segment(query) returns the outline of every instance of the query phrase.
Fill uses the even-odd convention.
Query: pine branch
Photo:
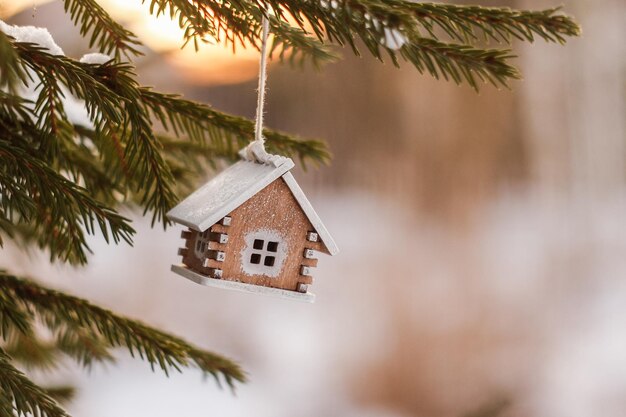
[[[292,65],[298,65],[302,66],[306,61],[310,61],[315,68],[319,69],[325,64],[337,61],[341,57],[328,45],[324,44],[317,39],[312,37],[305,31],[300,28],[291,26],[290,24],[272,16],[269,19],[271,33],[275,34],[274,35],[269,55],[273,56],[276,51],[280,61],[287,62]]]
[[[152,225],[157,221],[162,221],[164,226],[168,223],[164,215],[175,203],[177,199],[173,189],[173,177],[161,153],[161,146],[155,133],[148,112],[141,103],[141,88],[135,79],[135,75],[129,66],[108,64],[106,65],[91,65],[91,75],[122,99],[124,105],[122,110],[123,120],[120,127],[115,131],[107,131],[105,136],[114,141],[119,138],[119,143],[113,143],[114,147],[125,150],[119,157],[120,167],[124,169],[125,178],[130,185],[134,187],[134,192],[141,192],[141,199],[140,204],[144,209],[144,216],[149,210],[153,212]],[[96,137],[104,137],[97,128]]]
[[[67,171],[67,175],[73,182],[82,184],[96,200],[110,207],[115,207],[123,201],[123,197],[127,194],[123,181],[120,181],[113,175],[116,169],[115,164],[119,157],[116,153],[115,158],[107,158],[107,161],[102,161],[100,156],[93,151],[93,143],[89,141],[74,140],[72,141],[64,142],[61,151],[63,162],[63,169]],[[95,131],[74,124],[73,129],[75,134],[81,139],[86,131],[95,136]],[[97,143],[111,143],[110,139],[99,138]]]
[[[55,400],[47,394],[45,390],[35,384],[31,381],[11,364],[11,359],[1,347],[0,349],[0,397],[5,397],[4,399],[0,398],[2,402],[14,403],[17,416],[24,416],[31,415],[35,417],[70,417],[65,411],[61,409]]]
[[[113,20],[107,12],[94,0],[64,0],[64,9],[70,16],[75,25],[79,26],[81,36],[86,37],[91,31],[91,36],[89,39],[89,47],[98,46],[100,52],[107,54],[113,54],[119,60],[122,54],[129,58],[133,55],[137,56],[143,54],[136,48],[142,44],[133,33],[129,31]]]
[[[150,0],[150,13],[158,16],[164,14],[178,22],[180,27],[185,30],[185,44],[192,41],[197,51],[201,42],[214,42],[229,45],[235,50],[237,46],[245,47],[247,42],[260,50],[261,40],[261,19],[266,13],[253,3],[245,1],[235,1],[227,3],[217,1],[157,0]],[[293,27],[287,22],[274,18],[270,18],[270,31],[276,35],[271,50],[278,50],[279,59],[301,64],[306,60],[310,60],[317,69],[323,64],[337,60],[338,55],[332,51],[330,47],[307,35],[306,31]]]
[[[57,173],[35,154],[19,143],[0,140],[0,155],[4,163],[0,173],[0,185],[6,190],[11,190],[12,194],[5,193],[5,197],[18,197],[2,199],[3,207],[9,220],[13,220],[15,213],[19,213],[19,220],[29,222],[43,228],[39,236],[40,244],[51,249],[51,258],[59,257],[64,260],[86,264],[86,253],[89,249],[86,243],[82,227],[90,234],[94,234],[96,230],[94,223],[98,224],[100,232],[108,243],[110,237],[117,244],[121,239],[130,244],[134,232],[127,219],[93,199],[85,190]]]
[[[235,383],[245,381],[245,377],[238,365],[223,357],[198,349],[181,339],[150,327],[142,323],[119,316],[105,309],[95,306],[84,300],[42,287],[28,280],[19,278],[0,270],[0,288],[33,310],[52,330],[63,325],[82,329],[102,337],[112,346],[126,347],[133,356],[138,355],[149,362],[153,368],[158,365],[167,375],[172,369],[180,371],[182,367],[195,366],[218,379],[220,374],[232,389]]]
[[[38,124],[34,127],[41,135],[41,139],[37,150],[45,157],[49,157],[59,155],[59,147],[62,142],[67,142],[72,140],[73,133],[67,119],[62,100],[63,93],[61,91],[54,70],[50,70],[50,72],[40,72],[41,80],[38,86],[40,92],[35,103],[34,114]]]
[[[93,334],[79,327],[71,327],[67,325],[55,329],[56,335],[56,339],[55,348],[71,358],[84,368],[91,368],[94,363],[111,363],[116,362],[110,350],[111,346],[102,336]]]
[[[103,131],[107,128],[105,122],[112,124],[118,124],[122,122],[123,105],[126,99],[107,86],[107,81],[112,77],[118,76],[121,78],[132,71],[130,64],[123,63],[104,65],[98,65],[82,63],[66,57],[53,55],[37,45],[19,42],[12,42],[13,47],[26,65],[33,70],[40,79],[50,84],[50,88],[55,88],[55,95],[64,95],[59,86],[60,82],[67,88],[70,93],[79,98],[85,100],[86,108],[91,119],[96,128]]]
[[[31,312],[19,305],[17,300],[11,298],[7,292],[0,291],[0,337],[5,340],[9,339],[11,337],[19,337],[19,335],[28,336],[32,335],[32,323],[33,317]]]
[[[323,51],[317,41],[328,41],[350,46],[355,54],[360,55],[356,40],[360,40],[374,57],[382,60],[384,51],[397,66],[399,56],[413,64],[419,71],[457,81],[464,80],[477,89],[476,78],[506,85],[508,80],[519,78],[518,72],[507,62],[512,56],[509,50],[497,51],[493,50],[481,55],[470,44],[478,40],[477,33],[500,42],[510,43],[513,38],[532,42],[537,35],[547,41],[565,42],[565,37],[580,35],[580,28],[570,17],[557,14],[559,8],[540,11],[517,11],[506,8],[492,8],[413,2],[402,0],[349,0],[310,2],[295,0],[271,0],[256,4],[239,0],[226,3],[215,0],[151,0],[150,12],[158,15],[167,11],[172,19],[177,19],[181,28],[185,28],[185,39],[197,45],[202,40],[235,44],[247,42],[258,49],[260,44],[261,22],[263,16],[270,16],[271,31],[275,36],[273,50],[280,47],[279,57],[283,58],[289,54],[321,56],[326,60],[334,59],[334,54]],[[409,42],[399,53],[387,44],[388,33],[393,33]],[[438,71],[432,71],[422,57],[433,56],[433,49],[448,51],[436,57]],[[440,43],[434,47],[439,38],[436,28],[443,30],[451,39],[469,44]],[[292,20],[299,27],[290,29]]]
[[[0,390],[0,417],[15,417],[13,404],[8,396],[4,394],[2,390]]]
[[[18,96],[13,93],[10,94],[0,90],[0,124],[7,129],[15,128],[20,129],[24,123],[30,123],[34,129],[34,127],[30,121],[35,120],[35,114],[31,108],[33,104],[31,101]]]
[[[400,7],[409,9],[421,25],[433,36],[435,27],[442,29],[452,38],[464,42],[478,39],[479,34],[498,42],[510,43],[513,38],[533,42],[536,35],[546,41],[566,43],[565,37],[577,36],[581,34],[580,27],[569,17],[559,14],[561,7],[538,11],[516,10],[508,8],[491,8],[487,7],[449,4],[417,3],[407,1],[387,0],[391,4],[400,3]]]
[[[126,141],[125,154],[126,164],[130,174],[131,183],[136,189],[143,191],[142,204],[146,212],[153,211],[153,222],[160,221],[166,222],[164,215],[177,200],[172,188],[172,177],[160,153],[160,146],[153,132],[148,115],[137,101],[139,97],[138,88],[131,67],[127,64],[108,64],[104,65],[84,64],[62,56],[54,56],[33,45],[15,42],[14,46],[29,66],[44,79],[49,79],[52,71],[55,75],[54,82],[59,79],[73,95],[85,100],[86,107],[97,132],[104,136],[114,136],[121,124],[121,131],[128,134],[121,138]],[[50,124],[49,133],[55,136],[58,131],[55,127],[64,126],[61,122],[66,120],[64,113],[59,115],[59,119],[48,117],[41,122]],[[52,100],[41,99],[41,110],[51,114],[59,104]],[[53,90],[56,84],[51,84],[48,89],[42,90],[40,97],[49,90]],[[46,94],[54,98],[55,94]]]
[[[59,351],[55,344],[41,340],[33,334],[27,335],[22,333],[16,332],[9,342],[4,348],[7,355],[10,356],[12,361],[19,363],[28,369],[50,370],[56,367],[59,357]]]
[[[333,2],[324,3],[277,0],[268,2],[274,11],[280,10],[283,15],[300,17],[297,23],[303,27],[310,25],[317,36],[325,36],[331,41],[350,46],[356,55],[360,54],[356,41],[357,36],[376,59],[383,60],[383,51],[390,56],[393,63],[398,66],[398,55],[414,65],[419,72],[427,72],[436,77],[440,76],[457,81],[466,80],[473,88],[478,89],[476,78],[506,85],[508,80],[519,78],[517,71],[506,61],[512,57],[508,50],[499,51],[491,50],[483,51],[470,46],[440,42],[431,29],[430,33],[434,38],[424,37],[420,32],[420,25],[411,12],[409,2],[372,0]],[[391,33],[405,44],[398,51],[388,46],[388,39]]]
[[[273,10],[292,16],[299,16],[298,23],[301,27],[308,23],[312,25],[312,31],[321,38],[326,32],[329,39],[353,46],[355,34],[367,43],[373,38],[382,39],[385,29],[394,29],[399,30],[410,38],[421,37],[420,29],[424,29],[434,39],[439,39],[433,28],[439,27],[453,39],[464,42],[477,40],[476,32],[482,32],[486,37],[509,43],[512,37],[533,42],[535,34],[548,41],[565,42],[565,36],[579,36],[580,27],[568,16],[557,14],[559,8],[539,11],[513,10],[509,8],[496,8],[436,3],[419,3],[403,0],[340,0],[332,2],[303,2],[296,0],[269,0],[267,6]]]
[[[110,351],[112,347],[105,339],[98,335],[92,334],[84,329],[51,322],[46,324],[53,332],[53,339],[43,341],[33,333],[23,333],[19,329],[15,329],[4,349],[14,362],[17,362],[29,369],[36,369],[46,371],[56,368],[64,355],[72,359],[81,366],[89,369],[95,363],[114,363],[115,359]],[[4,302],[0,300],[0,308]],[[30,317],[31,322],[35,317]]]
[[[162,221],[165,228],[167,221],[165,214],[174,204],[177,199],[173,189],[173,177],[160,152],[161,146],[153,132],[147,114],[136,104],[128,108],[128,120],[126,124],[132,123],[134,127],[131,131],[131,136],[126,146],[124,156],[126,160],[128,169],[131,173],[133,179],[137,179],[143,183],[137,183],[137,189],[142,191],[141,205],[144,209],[144,216],[149,210],[153,210],[152,226],[157,221]]]
[[[75,397],[77,389],[73,386],[67,385],[58,385],[60,386],[44,387],[46,393],[55,400],[60,403],[66,403],[71,401]]]
[[[177,135],[183,134],[193,141],[201,143],[209,142],[218,152],[227,153],[232,153],[243,147],[254,138],[254,122],[250,120],[217,111],[208,106],[191,101],[182,99],[177,96],[160,93],[144,88],[141,92],[143,102],[164,127]],[[264,129],[264,134],[270,151],[285,155],[298,157],[304,167],[309,162],[317,164],[329,162],[330,155],[324,143],[320,141],[303,139],[271,129]]]
[[[412,62],[420,72],[427,72],[437,79],[441,76],[447,80],[452,79],[458,84],[465,80],[473,89],[478,90],[477,78],[484,82],[488,81],[495,86],[499,85],[506,86],[509,79],[520,79],[520,74],[514,67],[506,63],[508,59],[513,57],[507,50],[489,49],[479,49],[468,46],[447,44],[426,38],[419,38],[401,48],[400,53],[406,60]]]
[[[4,32],[0,31],[0,57],[3,57],[0,60],[0,88],[8,88],[9,92],[14,92],[18,82],[20,81],[25,82],[27,77],[23,63],[14,49],[13,50],[11,39]]]

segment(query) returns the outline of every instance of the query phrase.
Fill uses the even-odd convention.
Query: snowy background
[[[120,352],[118,364],[85,372],[69,365],[58,378],[78,384],[80,394],[68,408],[76,416],[106,417],[165,416],[285,417],[289,416],[442,417],[462,416],[545,417],[626,416],[626,43],[626,6],[619,0],[587,1],[564,1],[565,9],[581,21],[585,36],[564,46],[516,44],[524,81],[513,84],[512,92],[485,87],[478,96],[469,89],[420,77],[410,68],[397,69],[350,57],[320,73],[271,66],[267,124],[307,136],[327,138],[335,157],[333,166],[295,174],[342,250],[338,257],[323,257],[315,274],[316,304],[308,305],[201,287],[169,272],[169,265],[178,261],[179,229],[153,229],[137,215],[135,247],[109,246],[95,239],[89,267],[77,270],[48,265],[45,253],[26,256],[9,247],[0,251],[0,264],[182,336],[199,345],[231,356],[245,367],[251,380],[232,394],[192,371],[168,378]],[[154,34],[158,26],[121,0],[109,0],[102,3],[140,35],[151,49],[137,65],[144,83],[215,104],[218,108],[249,116],[254,112],[256,57],[252,52],[234,59],[211,47],[197,58]],[[0,16],[13,24],[46,26],[66,53],[77,58],[89,51],[63,15],[61,2],[0,2]],[[507,2],[515,7],[546,7],[554,4],[543,0]]]

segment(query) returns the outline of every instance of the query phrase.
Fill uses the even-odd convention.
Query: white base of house
[[[186,265],[172,265],[171,270],[176,273],[192,281],[202,285],[225,289],[257,294],[266,295],[292,300],[304,302],[313,303],[315,299],[315,294],[307,292],[306,293],[267,287],[222,279],[211,278],[190,270]]]

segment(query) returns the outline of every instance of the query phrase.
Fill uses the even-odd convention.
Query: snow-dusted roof
[[[167,213],[167,218],[198,231],[204,231],[245,202],[275,180],[282,176],[289,188],[331,255],[338,252],[337,246],[301,189],[289,171],[294,165],[293,161],[289,158],[280,157],[267,164],[242,160],[234,164],[220,173],[200,188],[194,192]]]
[[[323,243],[324,243],[330,255],[334,255],[339,252],[339,250],[334,240],[324,225],[293,176],[289,171],[282,176],[288,186],[305,214],[315,229]]]

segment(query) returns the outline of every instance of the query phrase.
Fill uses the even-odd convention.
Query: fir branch
[[[34,112],[37,123],[35,128],[41,135],[38,147],[38,151],[46,157],[59,155],[59,147],[62,142],[67,142],[72,140],[73,133],[67,119],[62,100],[63,95],[60,89],[54,70],[50,70],[50,72],[40,72],[41,81],[37,87],[40,91],[35,104]]]
[[[55,400],[60,403],[66,403],[72,400],[75,396],[77,391],[75,387],[68,385],[57,385],[59,386],[44,387],[45,392],[51,397]]]
[[[122,54],[129,58],[132,55],[143,55],[137,48],[141,44],[137,37],[131,32],[113,20],[107,12],[94,0],[64,0],[64,9],[70,16],[75,25],[79,26],[81,36],[86,37],[91,31],[91,36],[89,39],[89,47],[97,45],[101,53],[110,54],[114,54],[117,59],[120,59]]]
[[[287,0],[274,0],[269,2],[273,10],[280,10],[284,14],[290,16],[300,16],[297,23],[303,27],[308,24],[318,36],[326,36],[329,40],[351,47],[355,54],[360,54],[356,41],[357,36],[376,59],[383,60],[383,51],[389,56],[395,65],[399,65],[398,55],[414,65],[420,73],[427,72],[436,77],[442,76],[446,79],[452,79],[458,82],[464,80],[477,90],[476,78],[492,82],[496,81],[504,85],[511,79],[519,78],[517,71],[507,62],[512,56],[508,50],[497,51],[491,50],[484,51],[467,45],[440,42],[431,30],[432,38],[424,37],[420,32],[420,26],[409,7],[412,3],[399,1],[361,0],[356,1],[350,0],[324,3],[308,2],[298,2]],[[390,48],[386,43],[390,30],[406,40],[400,51]]]
[[[194,0],[150,0],[150,13],[157,15],[166,14],[184,30],[185,44],[192,40],[197,51],[201,42],[215,42],[232,46],[234,51],[238,45],[244,46],[248,43],[259,49],[261,44],[261,21],[266,12],[253,3],[245,1],[235,1],[229,2]],[[291,26],[288,22],[270,17],[270,31],[276,35],[273,42],[272,51],[279,50],[279,59],[301,64],[306,60],[310,60],[317,69],[323,64],[337,60],[338,55],[332,51],[330,47],[307,35],[306,31]]]
[[[89,191],[93,198],[110,207],[114,207],[121,202],[126,193],[123,181],[116,180],[114,175],[115,167],[111,164],[106,164],[93,149],[93,144],[89,141],[74,140],[62,143],[61,153],[63,162],[63,167],[67,172],[68,177],[76,183],[80,183]],[[81,126],[73,125],[74,133],[81,139],[87,130],[95,136],[96,132]],[[98,138],[96,143],[111,143],[110,139]],[[115,159],[111,162],[117,160],[117,155],[115,155]]]
[[[165,213],[173,206],[177,199],[173,189],[173,177],[160,152],[161,146],[152,130],[148,115],[137,105],[128,108],[128,120],[133,126],[131,137],[126,146],[124,155],[126,159],[128,168],[137,184],[137,190],[141,190],[142,196],[140,204],[144,209],[144,216],[149,210],[153,210],[152,226],[157,221],[163,221],[164,228],[167,223]]]
[[[35,417],[69,417],[69,416],[45,390],[35,384],[11,364],[11,359],[1,347],[0,349],[0,396],[4,397],[1,401],[7,401],[10,403],[14,403],[17,416],[24,416],[31,415]]]
[[[274,35],[269,55],[273,56],[274,52],[278,51],[278,60],[285,61],[293,65],[297,64],[302,65],[305,61],[310,61],[316,69],[319,69],[325,64],[337,61],[341,56],[332,50],[330,46],[324,44],[317,39],[312,37],[305,31],[298,27],[294,27],[278,18],[270,15],[269,20],[271,33],[275,34]]]
[[[0,173],[0,185],[7,190],[13,190],[13,195],[19,198],[2,200],[8,218],[12,219],[15,212],[19,213],[21,221],[31,222],[39,227],[43,227],[46,231],[39,234],[40,244],[51,249],[51,257],[84,264],[87,260],[85,252],[89,250],[84,237],[83,228],[90,234],[95,234],[95,222],[99,227],[100,232],[108,243],[110,237],[116,243],[123,240],[130,244],[134,232],[127,219],[90,197],[85,190],[57,173],[53,170],[33,152],[19,143],[0,140],[0,156],[4,162]]]
[[[28,79],[25,71],[24,64],[12,46],[11,38],[1,31],[0,32],[0,60],[0,88],[7,88],[9,92],[14,92],[19,81],[25,82]]]
[[[9,339],[11,337],[28,336],[32,335],[32,323],[33,317],[31,312],[19,305],[17,300],[13,299],[6,292],[0,291],[0,337],[5,340]]]
[[[445,44],[428,38],[418,38],[400,48],[400,54],[408,61],[412,62],[420,72],[427,72],[437,79],[441,76],[447,80],[452,79],[458,84],[465,80],[473,89],[478,90],[477,78],[481,80],[490,82],[494,85],[506,86],[509,79],[520,79],[520,74],[514,67],[506,63],[508,59],[513,58],[507,50],[491,49],[478,49],[470,46]]]
[[[15,417],[14,409],[13,404],[9,397],[1,390],[0,391],[0,417]]]
[[[205,7],[202,11],[193,1],[181,0],[149,0],[150,4],[149,9],[150,13],[158,17],[162,15],[168,15],[172,21],[177,21],[181,29],[185,30],[184,36],[185,40],[185,44],[190,41],[194,41],[194,48],[198,49],[200,41],[205,41],[207,36],[219,41],[221,33],[228,36],[228,29],[219,16],[212,16]],[[240,26],[244,25],[238,21]],[[148,0],[141,0],[144,3]]]
[[[123,148],[124,153],[119,156],[119,165],[124,171],[124,177],[137,193],[141,193],[140,205],[144,208],[144,216],[149,210],[153,213],[152,224],[160,220],[165,227],[167,223],[165,213],[173,206],[177,199],[173,189],[173,177],[161,154],[161,146],[155,133],[148,112],[141,103],[141,88],[137,82],[132,67],[122,64],[106,64],[89,66],[90,74],[94,78],[122,100],[123,106],[122,112],[123,118],[121,125],[117,130],[107,129],[104,136],[115,142],[119,136],[119,143],[113,143],[114,147]],[[103,137],[102,132],[97,128],[95,137]]]
[[[279,57],[284,58],[289,50],[296,55],[310,55],[333,59],[334,55],[323,51],[317,42],[306,34],[312,33],[321,41],[328,41],[350,46],[355,54],[360,54],[356,40],[360,39],[373,56],[382,60],[384,50],[398,66],[398,55],[411,63],[420,71],[455,80],[466,80],[476,89],[476,78],[505,85],[508,80],[518,78],[517,71],[506,61],[513,56],[506,50],[481,55],[469,44],[440,43],[436,49],[448,51],[436,57],[438,70],[433,72],[421,57],[433,55],[434,43],[440,41],[435,28],[443,29],[453,40],[469,43],[477,41],[477,33],[481,33],[487,38],[510,43],[512,38],[533,41],[536,35],[548,41],[564,42],[566,36],[577,36],[580,32],[578,25],[569,17],[557,14],[558,8],[539,11],[515,11],[508,8],[492,8],[426,3],[415,3],[403,0],[344,0],[320,2],[305,2],[297,0],[272,0],[256,4],[238,0],[225,3],[217,0],[151,0],[151,13],[161,14],[168,10],[171,18],[178,20],[180,26],[185,29],[185,39],[195,43],[208,37],[217,42],[222,41],[226,44],[247,41],[258,49],[260,44],[260,22],[265,15],[270,17],[271,30],[275,37],[273,49],[282,48]],[[389,31],[394,31],[410,42],[400,54],[385,44]],[[299,29],[291,31],[290,21],[294,21]],[[430,36],[424,36],[423,30]]]
[[[143,193],[141,203],[145,213],[153,211],[153,222],[160,221],[167,222],[164,215],[177,200],[172,188],[172,176],[160,153],[160,145],[154,133],[147,113],[137,101],[140,95],[138,86],[131,65],[122,63],[108,63],[104,65],[84,64],[62,56],[54,56],[33,45],[15,42],[14,46],[27,62],[29,66],[44,78],[49,77],[49,72],[54,72],[72,94],[85,101],[89,115],[100,137],[111,137],[120,131],[124,133],[122,140],[126,142],[124,158],[129,172],[132,186]],[[49,104],[41,109],[49,112],[54,109],[54,104]],[[64,126],[59,122],[53,126]],[[50,99],[42,102],[53,103]],[[61,114],[60,120],[65,120]]]
[[[31,123],[33,129],[34,127],[31,122],[36,117],[31,107],[32,103],[31,101],[18,96],[13,93],[8,93],[0,90],[0,122],[6,129],[15,128],[20,129],[24,123]]]
[[[81,366],[89,369],[95,363],[113,363],[115,359],[110,351],[112,347],[105,339],[98,335],[92,334],[79,327],[71,327],[66,324],[60,325],[54,322],[43,323],[53,331],[53,338],[49,340],[42,340],[32,332],[27,334],[15,329],[4,349],[14,362],[18,362],[27,368],[47,371],[56,368],[60,360],[64,355],[72,359]],[[0,308],[4,308],[5,301],[0,301]],[[29,318],[34,321],[34,316]]]
[[[56,367],[59,357],[59,351],[54,343],[41,340],[33,334],[28,335],[21,333],[16,333],[4,348],[6,353],[10,356],[13,362],[17,362],[29,369],[50,370]]]
[[[180,370],[193,364],[206,373],[212,375],[217,379],[221,375],[230,387],[234,388],[235,382],[245,382],[245,376],[239,366],[226,358],[198,349],[181,339],[150,327],[142,323],[119,316],[105,309],[95,306],[84,300],[42,287],[31,281],[0,271],[0,288],[36,312],[48,326],[60,326],[65,325],[83,329],[103,337],[112,346],[126,347],[133,356],[138,355],[149,362],[153,368],[158,366],[167,374],[173,369]]]
[[[144,87],[141,91],[143,102],[167,130],[171,130],[176,135],[184,134],[192,140],[202,143],[208,142],[215,148],[225,153],[235,151],[249,143],[254,137],[254,122],[245,118],[217,111],[208,106],[172,95],[155,92]],[[329,162],[330,155],[323,141],[311,140],[306,140],[271,129],[264,129],[264,136],[270,151],[285,155],[298,157],[304,166],[309,162],[317,164]]]
[[[570,17],[560,14],[560,7],[537,11],[519,10],[468,5],[417,3],[407,1],[387,0],[389,4],[400,3],[399,7],[409,9],[421,25],[425,27],[430,34],[434,35],[434,28],[438,27],[446,32],[450,37],[459,41],[477,40],[480,32],[485,37],[500,42],[510,43],[512,39],[524,40],[532,43],[537,35],[546,41],[565,43],[565,37],[578,36],[582,33],[580,28]]]
[[[86,108],[91,119],[97,129],[105,129],[105,122],[117,124],[122,122],[122,107],[126,100],[105,84],[111,77],[120,76],[132,71],[129,63],[111,63],[107,65],[98,65],[82,63],[66,57],[48,53],[45,49],[33,44],[18,42],[13,42],[14,47],[22,60],[39,76],[42,81],[46,80],[50,87],[55,89],[54,95],[63,95],[58,83],[62,83],[75,97],[85,100]]]
[[[55,329],[56,337],[55,348],[59,351],[70,357],[80,365],[86,368],[90,368],[95,363],[112,363],[116,361],[110,351],[111,345],[102,336],[96,335],[79,327],[73,327],[66,325]]]

